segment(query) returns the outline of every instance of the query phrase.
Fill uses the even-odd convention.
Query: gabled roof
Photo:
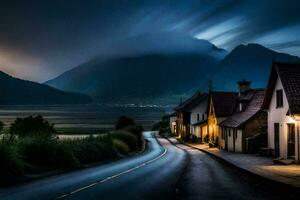
[[[268,109],[270,103],[277,79],[279,76],[281,81],[288,101],[289,107],[289,112],[292,114],[300,114],[300,63],[291,63],[273,62],[271,72],[268,83],[266,94],[264,101],[263,106],[264,109]]]
[[[206,101],[208,98],[208,94],[204,93],[196,92],[193,96],[188,99],[176,107],[175,106],[175,111],[186,112],[191,112],[191,110],[198,106],[201,102]]]
[[[261,89],[253,89],[249,91],[248,91],[244,98],[247,97],[248,101],[245,110],[241,112],[238,111],[233,114],[221,123],[220,122],[220,126],[224,126],[229,127],[236,128],[242,125],[250,119],[260,111],[263,103],[265,92],[265,90]]]
[[[225,117],[231,115],[234,110],[238,97],[238,93],[236,92],[221,92],[213,91],[215,92],[211,92],[211,96],[214,107],[214,109],[216,117]]]

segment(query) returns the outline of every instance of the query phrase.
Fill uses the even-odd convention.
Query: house
[[[205,126],[203,125],[197,125],[198,122],[204,122],[206,119],[206,113],[207,103],[208,95],[203,93],[197,92],[193,95],[193,96],[188,99],[175,108],[177,120],[176,121],[177,135],[180,137],[186,138],[190,138],[192,133],[193,135],[197,134],[200,138],[201,137],[201,133],[196,131],[196,128],[194,128],[194,125],[198,127]]]
[[[275,157],[285,159],[295,159],[298,163],[300,159],[300,146],[299,141],[300,121],[300,63],[296,64],[273,62],[265,97],[263,107],[268,110],[268,147],[272,149]]]
[[[204,140],[208,141],[211,145],[215,146],[218,146],[219,142],[219,124],[225,120],[225,119],[233,113],[238,97],[238,93],[234,92],[223,92],[213,91],[209,93],[208,112],[208,116],[207,133],[208,131],[207,139]]]
[[[190,113],[190,124],[191,124],[190,128],[190,132],[193,138],[197,141],[203,143],[201,142],[205,142],[204,138],[206,138],[207,132],[207,113],[208,99],[209,99],[207,94],[203,94],[202,97],[199,98],[197,103],[196,103],[194,108],[191,109]]]
[[[170,130],[173,135],[176,135],[176,119],[177,121],[176,113],[174,112],[172,113],[169,115],[168,114],[169,122],[169,126]]]
[[[225,120],[218,125],[221,127],[221,133],[219,139],[219,147],[224,150],[235,152],[254,153],[259,151],[261,147],[267,147],[267,135],[266,131],[267,125],[267,113],[261,109],[264,99],[265,89],[250,89],[250,81],[238,81],[239,88],[239,92],[234,113]]]

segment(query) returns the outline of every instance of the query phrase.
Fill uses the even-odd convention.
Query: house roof
[[[197,106],[202,102],[207,100],[208,98],[208,94],[204,93],[196,92],[193,96],[188,99],[176,107],[175,108],[176,111],[185,112],[190,112]]]
[[[215,113],[216,117],[225,117],[231,115],[234,110],[238,97],[238,93],[236,92],[219,92],[213,91],[215,92],[211,92],[211,97],[213,102],[214,108]]]
[[[291,63],[273,62],[271,71],[268,83],[266,94],[264,101],[263,106],[264,109],[268,109],[270,103],[277,79],[279,76],[282,83],[287,99],[289,106],[289,112],[292,114],[300,114],[300,63]]]
[[[247,92],[247,94],[241,99],[246,99],[247,97],[247,104],[245,110],[241,112],[238,111],[233,114],[227,118],[227,119],[220,123],[220,126],[223,126],[236,128],[242,125],[250,119],[257,113],[261,110],[262,106],[264,100],[265,90],[261,89],[253,89]]]

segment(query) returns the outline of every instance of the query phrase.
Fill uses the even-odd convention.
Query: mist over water
[[[92,105],[58,105],[54,106],[44,105],[38,106],[0,106],[0,121],[4,122],[7,127],[12,122],[18,117],[26,117],[32,115],[41,115],[55,125],[55,128],[59,129],[70,130],[70,131],[74,129],[79,130],[87,131],[94,130],[92,131],[101,130],[109,130],[113,129],[115,124],[117,120],[121,115],[125,115],[134,118],[136,122],[142,124],[145,129],[151,129],[152,125],[160,120],[163,115],[167,112],[171,112],[171,108],[167,107],[149,107],[127,106],[114,106]]]

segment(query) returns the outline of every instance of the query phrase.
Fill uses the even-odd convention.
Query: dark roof
[[[204,93],[196,92],[193,96],[188,99],[176,107],[175,106],[175,111],[186,112],[191,112],[191,110],[197,106],[202,102],[207,100],[208,98],[208,94]]]
[[[236,92],[217,92],[213,91],[215,92],[211,92],[211,96],[213,103],[216,117],[225,117],[231,115],[234,110],[238,97],[238,93]]]
[[[244,98],[243,99],[247,98],[247,104],[245,110],[241,112],[237,111],[233,114],[227,118],[227,119],[220,123],[220,126],[232,127],[234,128],[238,127],[242,125],[250,119],[260,111],[263,103],[265,92],[265,90],[261,89],[255,89],[248,91]]]
[[[278,76],[279,76],[281,81],[288,101],[289,107],[289,112],[292,114],[300,114],[300,63],[291,63],[273,62],[271,71],[268,83],[266,94],[264,101],[263,107],[264,109],[268,109],[272,96],[273,92]]]

